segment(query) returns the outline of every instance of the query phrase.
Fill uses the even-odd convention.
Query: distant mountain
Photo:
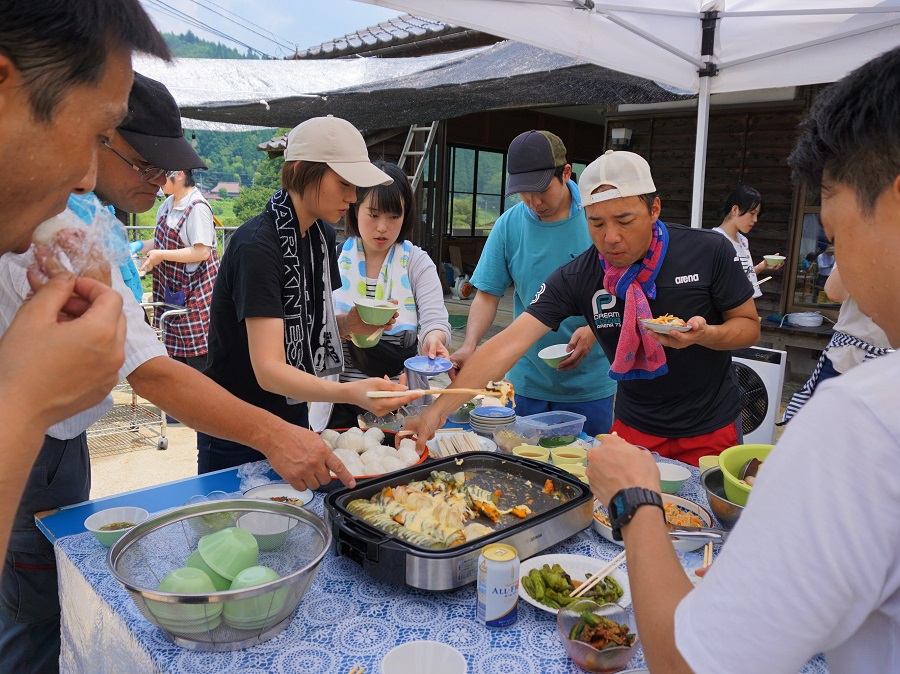
[[[190,30],[184,34],[163,33],[163,36],[173,55],[177,57],[194,58],[235,59],[260,59],[261,57],[254,52],[245,53],[220,43],[216,43],[202,39],[194,34]]]

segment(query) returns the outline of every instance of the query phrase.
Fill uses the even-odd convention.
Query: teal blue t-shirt
[[[576,184],[570,180],[568,184],[573,200],[569,218],[553,222],[541,222],[523,202],[504,212],[496,222],[488,238],[471,281],[478,290],[494,295],[503,295],[511,283],[515,283],[514,302],[514,317],[518,317],[532,300],[543,282],[556,269],[572,260],[592,245]],[[565,319],[557,332],[549,332],[530,348],[507,375],[518,393],[534,399],[555,402],[584,402],[609,397],[616,392],[616,383],[607,376],[610,365],[599,344],[595,344],[589,354],[575,370],[561,372],[548,367],[537,355],[540,350],[553,344],[568,343],[573,332],[587,323],[581,316]]]

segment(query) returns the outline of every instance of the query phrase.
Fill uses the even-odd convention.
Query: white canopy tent
[[[693,194],[691,216],[694,228],[701,225],[710,94],[716,93],[831,82],[883,52],[900,45],[900,0],[628,0],[628,4],[612,4],[594,0],[359,0],[453,23],[547,49],[622,72],[654,80],[699,96]]]

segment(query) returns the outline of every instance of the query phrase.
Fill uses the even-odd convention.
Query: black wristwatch
[[[621,528],[630,522],[639,507],[646,505],[654,505],[660,508],[665,520],[665,512],[661,496],[658,492],[638,487],[621,489],[612,498],[609,504],[608,509],[612,531],[613,539],[617,541],[622,541]]]

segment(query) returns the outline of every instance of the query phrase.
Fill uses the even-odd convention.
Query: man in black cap
[[[592,245],[576,184],[571,180],[572,170],[566,158],[566,149],[560,137],[547,131],[532,130],[521,134],[512,141],[508,155],[509,178],[505,195],[519,194],[522,201],[504,212],[493,226],[471,281],[478,290],[470,309],[465,339],[461,348],[450,357],[458,369],[464,367],[495,318],[500,299],[510,285],[514,284],[514,317],[519,316],[533,299],[542,282],[559,267],[569,262]],[[560,410],[583,414],[587,419],[583,430],[590,435],[607,433],[612,422],[612,404],[617,385],[606,375],[610,365],[601,349],[592,349],[596,339],[582,317],[572,317],[563,322],[558,331],[540,338],[512,368],[507,375],[516,390],[517,412],[520,416]],[[565,343],[571,354],[554,371],[540,359],[539,353],[543,348]]]
[[[35,513],[85,501],[90,494],[90,462],[85,431],[111,407],[110,397],[96,406],[51,426],[27,483],[15,517],[10,547],[0,585],[0,672],[51,672],[57,670],[60,644],[57,577],[53,546],[35,526]],[[339,476],[345,484],[354,485],[353,478],[317,434],[294,425],[233,396],[203,374],[168,357],[164,347],[143,319],[144,310],[134,301],[118,269],[111,270],[113,288],[124,298],[123,309],[126,318],[125,361],[118,375],[128,380],[136,393],[199,430],[251,446],[265,454],[279,474],[299,489],[314,488],[330,480],[329,470]],[[127,119],[104,142],[99,154],[95,193],[106,204],[127,212],[143,212],[154,206],[157,188],[166,181],[166,170],[206,166],[182,134],[180,114],[175,101],[162,84],[135,72]],[[25,272],[32,258],[30,254],[0,257],[0,304],[22,303],[28,287]],[[94,197],[81,195],[70,198],[70,209],[76,212],[101,208]],[[4,328],[5,316],[0,315],[0,334]]]

